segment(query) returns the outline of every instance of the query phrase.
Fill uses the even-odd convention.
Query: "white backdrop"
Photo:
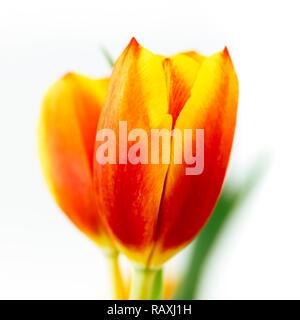
[[[42,1],[0,1],[0,216],[0,298],[87,298],[94,299],[107,297],[108,281],[105,272],[105,262],[99,250],[73,227],[59,211],[47,191],[40,173],[36,151],[36,124],[42,96],[51,83],[69,70],[97,77],[108,75],[110,70],[98,47],[103,44],[116,58],[133,35],[145,47],[156,53],[169,54],[194,48],[205,54],[212,54],[227,45],[238,74],[240,85],[240,100],[237,132],[230,171],[238,178],[242,178],[252,161],[264,151],[271,155],[272,165],[262,182],[224,233],[221,242],[211,259],[204,285],[203,298],[300,298],[300,257],[299,162],[299,123],[300,109],[299,96],[300,46],[299,41],[300,21],[297,1],[165,1],[88,1],[64,1],[60,0]]]

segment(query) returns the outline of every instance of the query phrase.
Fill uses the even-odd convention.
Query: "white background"
[[[42,97],[49,85],[66,72],[73,71],[96,77],[108,76],[110,70],[99,49],[104,44],[116,58],[133,36],[145,47],[156,53],[169,54],[194,48],[205,54],[211,54],[228,46],[239,77],[240,87],[240,99],[237,131],[230,172],[236,178],[243,178],[247,169],[262,152],[267,152],[271,159],[271,166],[259,187],[238,211],[222,236],[220,245],[211,257],[204,284],[202,298],[251,298],[300,298],[300,242],[299,175],[300,155],[299,151],[300,85],[299,6],[296,1],[149,1],[74,1],[53,0],[49,1],[0,1],[0,252],[0,298],[89,298],[94,299],[107,297],[108,280],[105,271],[105,262],[100,251],[73,227],[57,208],[47,190],[41,177],[36,150],[36,125]]]

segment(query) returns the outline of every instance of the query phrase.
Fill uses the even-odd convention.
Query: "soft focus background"
[[[299,139],[300,100],[299,96],[300,48],[299,36],[300,26],[299,14],[300,6],[298,1],[164,1],[92,1],[88,0],[0,1],[0,215],[0,298],[98,299],[107,297],[109,284],[105,271],[105,261],[100,251],[91,242],[75,229],[57,208],[46,188],[40,172],[36,149],[36,127],[42,97],[49,86],[66,72],[73,71],[95,77],[109,76],[110,68],[99,49],[103,44],[116,59],[133,35],[144,46],[155,53],[170,54],[195,48],[205,54],[211,54],[228,46],[239,78],[240,92],[238,123],[229,177],[236,181],[245,177],[249,169],[261,155],[269,159],[269,167],[255,189],[227,224],[219,242],[209,259],[200,297],[207,299],[300,298],[300,221],[299,198],[300,162]],[[172,272],[181,269],[184,252],[169,263]]]

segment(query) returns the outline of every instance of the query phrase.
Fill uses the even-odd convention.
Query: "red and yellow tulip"
[[[39,122],[39,151],[43,172],[48,186],[59,207],[80,230],[100,246],[111,247],[112,244],[103,228],[97,209],[93,185],[93,158],[94,144],[99,116],[103,105],[109,79],[93,80],[77,74],[69,73],[55,83],[48,91],[44,99]]]
[[[140,128],[150,133],[150,129],[197,129],[204,129],[205,141],[204,145],[205,165],[202,175],[186,175],[184,165],[175,164],[173,160],[168,164],[100,164],[94,159],[94,176],[100,213],[109,233],[121,251],[129,258],[141,266],[148,268],[159,267],[191,241],[202,228],[213,210],[222,186],[229,160],[234,135],[237,111],[238,95],[238,81],[227,48],[220,52],[207,57],[193,52],[187,52],[166,58],[152,53],[141,46],[133,38],[116,62],[114,66],[101,116],[99,120],[98,130],[108,128],[117,133],[117,144],[119,121],[127,121],[128,130]],[[177,147],[172,139],[171,144],[173,149]],[[96,142],[95,151],[101,143]]]
[[[43,173],[50,191],[61,209],[76,226],[80,230],[104,250],[108,259],[112,285],[112,293],[116,299],[124,299],[125,293],[123,282],[118,264],[118,251],[103,227],[96,203],[93,182],[93,156],[97,125],[106,93],[109,79],[94,80],[74,73],[69,73],[55,83],[48,91],[44,99],[39,122],[38,135],[39,141],[39,152]]]
[[[238,98],[238,81],[227,49],[207,57],[193,51],[181,53],[167,58],[152,53],[141,46],[133,38],[116,62],[110,79],[94,80],[75,74],[68,74],[53,85],[45,96],[39,123],[39,150],[43,171],[50,190],[60,208],[81,231],[109,253],[114,284],[117,297],[126,297],[117,261],[118,249],[141,268],[134,274],[131,298],[150,298],[156,272],[165,262],[192,241],[210,216],[221,190],[229,160],[235,128]],[[127,130],[141,129],[150,135],[152,129],[176,129],[183,133],[187,129],[203,129],[205,140],[203,145],[205,161],[203,172],[198,175],[187,175],[185,165],[176,163],[173,152],[169,163],[112,163],[100,164],[97,160],[97,151],[101,143],[96,138],[97,130],[110,129],[116,134],[116,150],[120,150],[122,138],[119,131],[120,121],[127,121]],[[187,150],[192,154],[197,139],[193,136],[189,145],[180,146],[171,135],[169,141],[172,150]],[[130,140],[128,149],[135,143]],[[146,143],[140,139],[139,144]]]

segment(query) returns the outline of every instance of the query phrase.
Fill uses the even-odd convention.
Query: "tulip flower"
[[[49,90],[44,99],[39,122],[39,151],[43,172],[50,191],[59,206],[76,227],[80,230],[104,250],[109,258],[111,271],[113,274],[115,294],[117,298],[122,297],[122,281],[117,262],[117,250],[103,228],[96,204],[93,183],[93,152],[97,126],[107,89],[109,79],[93,80],[77,74],[69,73],[55,83]]]
[[[95,145],[94,174],[98,205],[108,232],[122,252],[137,265],[131,298],[149,298],[155,272],[168,260],[192,241],[207,221],[215,205],[221,190],[229,160],[235,129],[238,98],[238,80],[227,49],[207,57],[193,52],[187,52],[166,58],[152,53],[141,46],[133,38],[114,65],[101,115],[99,119],[98,130],[109,129],[116,133],[116,155],[117,163],[101,162],[101,155],[97,154],[103,144],[103,139],[99,138]],[[185,129],[204,129],[204,167],[200,174],[192,175],[186,174],[186,164],[177,164],[172,153],[170,163],[133,163],[124,161],[124,156],[118,157],[124,147],[120,133],[120,122],[127,121],[127,132],[139,128],[151,135],[151,129],[176,129],[183,133]],[[197,146],[194,133],[191,141],[183,146],[171,136],[170,141],[172,150],[184,150],[192,154]],[[129,139],[127,149],[131,148],[136,141]],[[147,142],[141,137],[139,142],[140,148]],[[148,143],[144,149],[150,149]]]

